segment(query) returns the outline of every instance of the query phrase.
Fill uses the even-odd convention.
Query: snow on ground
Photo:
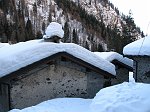
[[[17,109],[12,110],[9,112],[90,112],[89,105],[90,105],[92,100],[90,99],[73,98],[72,98],[57,98],[59,99],[55,99],[47,101],[46,101],[35,106],[29,107],[21,110]]]
[[[0,43],[0,48],[4,47],[5,46],[9,45],[9,43]]]
[[[134,82],[133,77],[131,81],[132,82],[125,82],[121,84],[105,88],[100,90],[93,99],[89,99],[71,98],[62,98],[46,101],[35,106],[29,107],[21,110],[17,109],[12,110],[9,112],[150,112],[150,96],[149,98],[150,90],[150,84],[136,83]]]
[[[109,62],[99,57],[90,51],[78,45],[71,43],[60,43],[44,42],[44,40],[42,39],[40,40],[33,40],[25,42],[21,42],[16,44],[3,47],[0,50],[0,54],[4,54],[2,55],[0,55],[0,77],[2,77],[21,68],[33,63],[42,59],[50,56],[57,53],[62,52],[66,52],[80,59],[101,69],[110,73],[111,74],[115,75],[115,66]],[[104,64],[101,64],[102,63]]]
[[[128,83],[129,82],[124,82],[124,83],[110,87],[108,87],[99,91],[96,95],[96,96],[93,100],[91,105],[90,106],[93,112],[150,112],[150,96],[149,98],[150,90],[150,85],[148,84],[136,83],[132,82]]]
[[[133,67],[133,60],[126,57],[124,57],[120,54],[116,52],[95,52],[93,53],[100,57],[110,62],[114,61],[112,60],[117,60],[131,67]]]
[[[123,51],[124,55],[145,55],[150,56],[150,49],[149,51],[150,47],[150,36],[149,36],[142,38],[129,44],[124,47]]]

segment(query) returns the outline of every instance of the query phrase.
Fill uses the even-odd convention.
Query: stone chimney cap
[[[64,34],[64,32],[62,28],[62,25],[56,22],[51,22],[48,26],[45,33],[47,34],[42,37],[45,39],[52,38],[53,36],[57,36],[61,38],[63,38]]]

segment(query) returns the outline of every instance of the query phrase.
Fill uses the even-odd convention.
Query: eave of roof
[[[133,69],[133,61],[131,65],[131,59],[129,59],[126,57],[124,57],[120,54],[116,52],[94,52],[96,55],[114,64],[115,65],[117,65],[128,69],[132,71]]]
[[[57,58],[62,56],[67,58],[74,62],[75,63],[79,64],[80,65],[90,69],[101,75],[108,77],[114,78],[117,77],[112,74],[97,67],[78,58],[66,52],[60,52],[55,54],[54,54],[46,58],[40,60],[24,67],[19,69],[19,70],[13,72],[7,75],[0,78],[0,82],[5,82],[5,81],[9,83],[9,80],[17,76],[21,75],[21,74],[26,72],[37,67],[38,66],[45,63],[48,63]]]
[[[126,68],[130,70],[128,71],[133,71],[133,68],[132,67],[127,65],[128,64],[125,64],[118,60],[114,59],[114,60],[110,62],[113,63],[115,65],[121,66]]]
[[[123,56],[131,58],[136,57],[142,57],[149,58],[150,56],[146,55],[125,55]]]

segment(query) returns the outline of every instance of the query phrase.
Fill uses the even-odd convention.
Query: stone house
[[[142,38],[129,44],[124,47],[123,51],[124,55],[129,57],[133,59],[134,60],[133,69],[133,73],[135,80],[135,81],[140,82],[146,83],[150,83],[150,42],[149,44],[150,40],[150,36],[149,36]]]
[[[115,65],[116,76],[117,77],[111,80],[111,85],[113,85],[125,82],[125,81],[129,81],[129,72],[132,72],[133,70],[133,60],[130,59],[126,57],[124,57],[120,54],[116,52],[94,52],[94,54],[95,54],[101,58],[106,60]]]
[[[104,83],[112,78],[115,78],[115,66],[107,61],[98,57],[98,56],[82,47],[74,44],[68,43],[58,43],[46,42],[42,39],[40,40],[33,40],[25,42],[21,42],[13,45],[3,46],[5,47],[0,48],[0,53],[4,55],[0,56],[0,104],[1,112],[5,112],[11,109],[16,108],[21,109],[30,106],[35,105],[46,100],[63,97],[70,97],[89,98],[93,98],[100,89],[104,87]]]

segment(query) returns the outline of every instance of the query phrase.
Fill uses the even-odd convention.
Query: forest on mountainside
[[[55,0],[53,1],[57,4],[51,4],[52,0],[49,4],[46,0],[39,0],[35,1],[31,4],[32,3],[28,4],[27,0],[1,0],[0,3],[0,41],[3,42],[7,42],[16,43],[21,41],[25,41],[33,39],[42,38],[42,35],[44,35],[45,30],[49,22],[54,21],[64,24],[63,26],[65,33],[64,37],[63,42],[72,42],[80,45],[92,51],[100,51],[113,50],[117,52],[122,53],[122,50],[125,45],[135,40],[140,36],[143,37],[144,35],[140,28],[135,25],[134,20],[130,14],[126,16],[127,15],[120,14],[118,9],[111,3],[107,0],[94,0],[95,4],[98,3],[96,2],[101,3],[104,8],[108,6],[114,10],[118,16],[121,16],[121,28],[123,29],[118,28],[117,24],[113,25],[109,24],[110,25],[106,25],[106,20],[104,17],[103,12],[102,12],[98,15],[100,19],[97,19],[95,15],[91,14],[89,14],[87,10],[84,9],[79,0],[77,1],[79,2],[74,2],[70,0]],[[71,24],[72,20],[76,20],[77,22],[73,24],[81,23],[83,27],[79,28],[78,26],[76,27],[72,27]],[[47,20],[44,20],[40,13],[38,13],[42,10],[44,12],[48,13]],[[61,8],[63,10],[61,15],[57,16],[60,11]],[[90,0],[88,4],[89,6],[93,5],[91,0]],[[107,50],[102,43],[102,42],[106,44],[107,44]],[[65,19],[63,21],[62,19],[63,15]],[[31,7],[32,5],[32,9],[31,11]],[[64,21],[64,23],[61,22]],[[57,5],[58,7],[55,6]],[[82,38],[84,37],[85,39]]]
[[[104,24],[103,17],[101,17],[101,21],[98,21],[92,14],[88,14],[81,6],[71,1],[67,0],[55,0],[59,7],[63,9],[64,11],[68,13],[69,12],[73,17],[78,19],[78,21],[82,22],[85,27],[87,28],[90,33],[93,33],[99,36],[99,37],[103,37],[106,42],[107,40],[108,45],[111,50],[114,50],[120,53],[122,53],[122,51],[123,47],[129,43],[130,43],[136,40],[136,37],[139,35],[141,35],[141,37],[144,37],[144,35],[142,31],[141,31],[139,27],[138,28],[134,22],[134,19],[130,14],[128,15],[127,16],[122,14],[121,17],[124,22],[125,20],[125,23],[121,22],[122,28],[122,33],[115,25],[115,28],[111,29],[113,28],[109,25],[107,26]],[[119,10],[116,8],[115,8],[113,4],[107,1],[104,0],[102,1],[106,3],[104,4],[109,4],[117,13],[118,14],[119,14]],[[99,51],[103,51],[102,47],[100,46],[95,50]],[[87,48],[88,50],[88,46],[86,46]],[[65,39],[64,43],[66,41]],[[74,42],[77,43],[76,41]],[[77,40],[79,39],[75,39]]]

